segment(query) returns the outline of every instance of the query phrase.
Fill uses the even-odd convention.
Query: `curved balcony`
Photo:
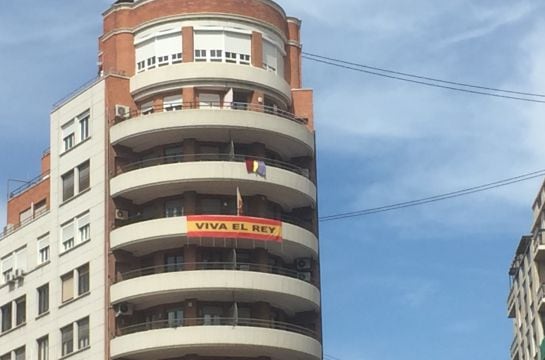
[[[239,84],[248,85],[272,92],[282,96],[286,102],[290,102],[291,96],[291,90],[290,86],[283,78],[272,72],[259,68],[251,66],[225,63],[205,62],[188,62],[169,66],[161,67],[148,71],[135,74],[130,81],[130,90],[137,100],[141,98],[149,96],[159,91],[170,90],[177,87],[193,84],[230,84],[237,85]]]
[[[291,157],[312,155],[314,150],[314,138],[312,133],[305,125],[307,120],[298,118],[291,113],[272,107],[257,104],[239,103],[227,103],[223,102],[205,107],[195,103],[185,103],[179,106],[173,111],[165,111],[164,107],[155,107],[148,109],[144,115],[141,111],[132,111],[124,117],[116,117],[116,124],[110,130],[111,144],[127,146],[137,152],[159,144],[173,143],[179,141],[179,131],[183,131],[185,138],[205,139],[212,141],[230,139],[237,143],[259,142],[276,151]]]
[[[208,270],[200,270],[193,264],[184,264],[180,270],[149,275],[145,275],[146,271],[156,271],[158,268],[138,270],[127,274],[136,277],[118,282],[111,286],[111,302],[115,304],[123,302],[129,302],[139,309],[147,308],[162,304],[198,298],[209,301],[230,301],[234,299],[239,302],[248,302],[265,301],[280,308],[285,308],[295,312],[313,311],[320,308],[320,292],[318,288],[310,283],[293,277],[297,274],[286,275],[270,273],[266,271],[278,271],[278,268],[269,267],[265,265],[251,265],[247,268],[241,264],[216,264],[198,265]],[[164,271],[173,270],[172,266],[167,265],[158,269]],[[230,270],[220,269],[231,266]]]
[[[110,233],[111,245],[112,250],[124,250],[132,253],[136,256],[146,255],[156,251],[180,247],[180,238],[184,239],[182,244],[199,244],[203,239],[187,239],[187,217],[170,217],[170,218],[152,219],[131,224],[115,229]],[[318,239],[312,232],[302,227],[297,220],[285,219],[282,223],[282,243],[266,243],[267,249],[271,252],[292,259],[303,257],[318,257]],[[244,248],[246,244],[242,241],[238,241],[238,248]],[[247,241],[248,246],[253,246],[253,242]]]
[[[125,168],[123,173],[111,179],[110,188],[112,197],[122,196],[132,201],[136,204],[142,204],[159,197],[164,197],[179,194],[185,191],[194,191],[202,193],[225,194],[234,193],[238,185],[243,195],[263,195],[285,208],[289,209],[309,206],[314,207],[316,203],[316,187],[304,170],[292,164],[268,159],[262,160],[267,165],[265,177],[248,171],[242,157],[223,154],[223,161],[217,161],[214,154],[210,159],[207,154],[167,157],[131,164]],[[174,162],[177,158],[181,162]]]
[[[176,323],[165,321],[154,322],[133,326],[119,330],[122,335],[111,340],[111,355],[113,359],[150,360],[161,358],[181,357],[188,354],[196,354],[200,356],[208,356],[243,357],[248,358],[264,356],[274,359],[285,359],[314,360],[321,359],[322,348],[317,335],[310,330],[293,324],[267,321],[256,319],[242,319],[224,318],[219,320],[219,325],[205,325],[205,319],[186,319],[187,323],[192,323],[194,326],[180,326]]]

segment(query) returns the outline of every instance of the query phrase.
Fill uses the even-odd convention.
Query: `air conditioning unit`
[[[311,270],[312,266],[312,259],[310,258],[298,258],[296,261],[296,269],[299,271],[306,271]]]
[[[14,283],[16,280],[15,274],[12,272],[5,274],[5,281],[8,283]]]
[[[22,269],[15,269],[14,273],[13,274],[15,279],[19,279],[24,277],[25,273],[26,272]]]
[[[116,104],[115,107],[115,116],[116,120],[123,120],[127,119],[130,115],[130,109],[128,106]]]
[[[115,306],[114,309],[116,313],[115,316],[117,317],[121,316],[132,315],[134,309],[132,304],[126,303],[120,303]]]
[[[312,278],[312,276],[311,272],[299,272],[298,274],[298,278],[301,280],[308,282],[311,282]]]
[[[115,215],[115,219],[118,220],[128,220],[129,218],[129,213],[127,210],[117,209],[116,208]]]

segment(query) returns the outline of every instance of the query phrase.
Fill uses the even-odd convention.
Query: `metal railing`
[[[173,272],[193,271],[204,270],[222,270],[243,271],[256,272],[280,275],[302,280],[313,284],[312,279],[309,281],[305,280],[301,273],[295,270],[282,267],[273,266],[266,264],[235,262],[197,262],[187,263],[183,263],[165,264],[157,266],[147,267],[132,270],[120,273],[116,277],[116,283],[118,282],[145,276]]]
[[[308,123],[308,119],[299,117],[292,113],[277,107],[278,106],[273,106],[243,102],[183,102],[170,105],[168,104],[160,106],[151,106],[136,110],[132,110],[122,116],[116,116],[114,120],[116,124],[135,117],[148,115],[153,113],[202,109],[223,110],[249,111],[269,114],[277,116],[305,125]]]
[[[175,319],[154,321],[141,323],[119,328],[117,332],[118,336],[122,336],[146,331],[162,329],[173,328],[196,326],[226,326],[235,327],[239,326],[246,327],[255,327],[282,330],[296,333],[318,339],[318,335],[316,331],[296,324],[271,320],[267,320],[251,318],[223,317],[212,317]]]
[[[310,178],[310,170],[303,168],[288,162],[262,157],[242,155],[238,155],[226,153],[212,153],[208,154],[204,154],[185,154],[165,156],[155,158],[140,160],[126,165],[122,165],[119,167],[120,171],[119,173],[123,173],[140,169],[161,165],[176,163],[213,161],[244,162],[250,160],[263,161],[266,165],[290,171],[298,174],[307,178]]]
[[[16,232],[20,229],[48,213],[49,213],[49,208],[45,207],[37,211],[30,217],[18,223],[13,225],[9,225],[5,226],[3,232],[0,233],[0,240],[2,240],[12,234]]]
[[[40,183],[48,178],[50,174],[50,171],[47,171],[32,179],[20,186],[9,192],[8,197],[10,199],[19,195],[29,189]]]

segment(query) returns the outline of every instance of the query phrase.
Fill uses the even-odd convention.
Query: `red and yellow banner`
[[[233,238],[248,239],[282,242],[282,225],[280,221],[259,218],[240,216],[197,215],[192,216],[187,216],[187,237]]]

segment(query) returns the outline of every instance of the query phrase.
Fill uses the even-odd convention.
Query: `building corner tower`
[[[164,359],[209,360],[229,359],[238,360],[322,359],[315,147],[313,121],[312,91],[302,88],[301,67],[300,20],[288,17],[276,3],[268,0],[150,0],[146,1],[118,1],[104,13],[104,33],[100,39],[99,70],[104,81],[106,134],[105,249],[106,314],[104,319],[106,352],[111,359],[138,360]]]

